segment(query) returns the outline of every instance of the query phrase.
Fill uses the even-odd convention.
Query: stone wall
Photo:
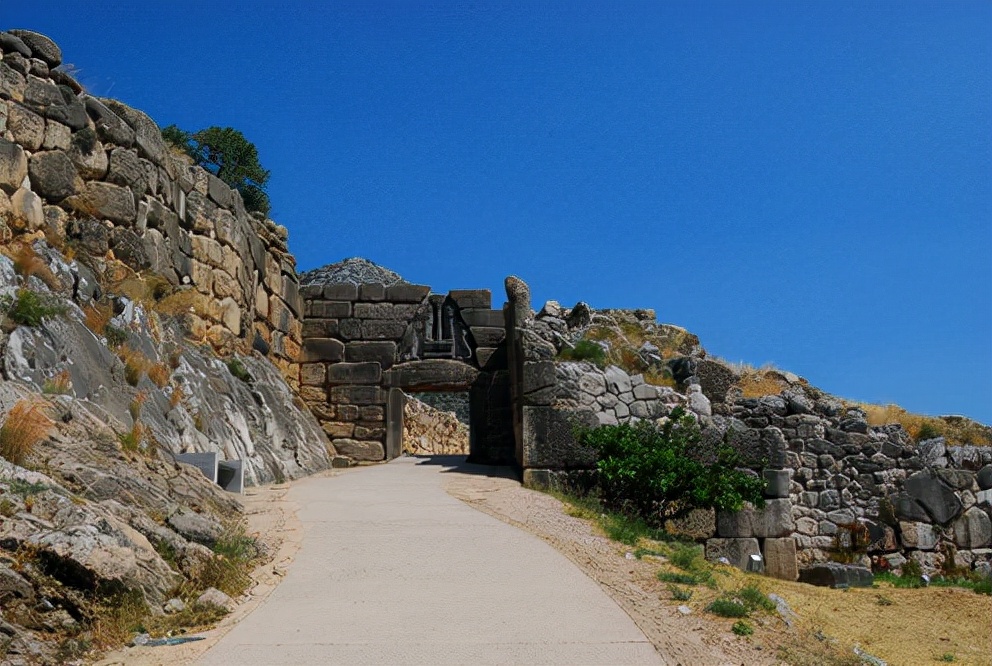
[[[738,400],[730,406],[730,415],[713,417],[713,425],[748,455],[750,466],[766,475],[769,499],[765,509],[717,515],[717,538],[707,543],[709,554],[764,552],[767,565],[795,572],[787,559],[794,558],[800,567],[837,558],[838,553],[876,570],[898,569],[910,558],[930,574],[953,567],[989,571],[992,560],[992,447],[946,446],[942,437],[914,444],[901,425],[869,426],[864,412],[828,398],[813,401],[794,388],[777,396]],[[767,551],[770,540],[775,540],[772,552]]]
[[[458,419],[454,413],[440,410],[409,396],[404,408],[402,451],[412,455],[468,455],[470,442],[469,427]]]
[[[401,447],[403,391],[462,391],[469,392],[473,456],[479,461],[492,458],[482,452],[491,446],[496,451],[509,435],[500,431],[503,420],[497,413],[507,412],[503,311],[492,310],[489,290],[455,290],[446,295],[432,294],[428,286],[401,283],[388,286],[381,284],[328,283],[307,285],[302,288],[305,316],[300,374],[301,395],[322,424],[338,453],[360,461],[379,461],[399,455]]]
[[[78,260],[102,272],[113,272],[114,259],[135,270],[160,276],[172,291],[188,290],[188,329],[220,350],[256,348],[265,353],[294,385],[298,372],[294,363],[300,349],[302,309],[294,260],[288,250],[286,229],[246,211],[239,193],[200,167],[192,166],[165,143],[157,125],[147,115],[116,100],[92,97],[67,73],[56,69],[62,59],[58,46],[37,33],[0,33],[0,216],[4,240],[17,233],[45,237],[50,244],[75,251]]]

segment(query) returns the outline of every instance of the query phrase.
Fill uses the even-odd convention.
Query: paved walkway
[[[296,481],[289,497],[299,505],[306,537],[286,578],[264,604],[235,627],[201,658],[200,664],[569,664],[660,664],[664,663],[636,625],[598,586],[562,555],[533,535],[503,523],[452,498],[442,489],[446,474],[459,473],[433,459],[401,458],[382,466],[352,470],[338,476]],[[489,469],[463,465],[458,468],[470,473]]]

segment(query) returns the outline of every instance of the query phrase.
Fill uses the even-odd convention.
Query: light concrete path
[[[653,646],[619,606],[567,559],[538,538],[479,512],[448,495],[442,488],[446,474],[459,473],[430,459],[400,458],[382,466],[352,470],[337,476],[296,481],[289,497],[299,505],[306,536],[288,575],[266,602],[224,636],[198,663],[243,665],[342,664],[663,664]]]

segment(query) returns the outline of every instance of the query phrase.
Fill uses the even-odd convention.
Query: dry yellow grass
[[[83,308],[84,316],[84,324],[94,333],[99,336],[105,335],[106,328],[113,316],[113,310],[110,304],[104,304],[94,303]]]
[[[63,370],[50,379],[45,382],[42,388],[42,392],[46,394],[55,394],[62,395],[70,393],[72,384],[70,370]]]
[[[875,426],[894,424],[900,424],[914,440],[928,439],[932,437],[943,436],[950,445],[970,444],[992,446],[992,429],[965,418],[953,417],[934,417],[912,413],[901,407],[893,404],[883,405],[854,402],[846,402],[850,406],[856,406],[865,412],[870,425]]]
[[[769,395],[777,395],[789,385],[786,382],[773,375],[771,370],[765,369],[745,369],[742,373],[738,383],[744,398],[757,398]]]
[[[154,363],[148,368],[147,373],[149,379],[159,387],[163,388],[168,384],[171,377],[171,370],[167,364],[163,363]]]
[[[0,455],[16,465],[22,465],[30,455],[36,445],[45,438],[53,425],[52,421],[45,412],[46,404],[40,400],[25,398],[16,403],[9,413],[0,429]]]
[[[673,388],[677,388],[677,383],[669,373],[665,373],[658,369],[654,368],[650,368],[643,373],[643,378],[645,383],[658,386]]]
[[[38,278],[52,290],[57,290],[61,286],[59,281],[43,258],[38,255],[31,243],[19,243],[13,248],[12,257],[14,271],[25,277],[34,276]]]
[[[123,362],[125,366],[125,378],[128,383],[133,386],[137,385],[142,375],[147,374],[153,363],[149,358],[139,351],[127,346],[123,346],[118,349],[118,356]]]

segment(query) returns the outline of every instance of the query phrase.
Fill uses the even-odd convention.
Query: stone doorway
[[[470,455],[470,422],[471,411],[468,391],[437,391],[435,392],[415,392],[405,393],[401,449],[402,453],[413,455]]]

